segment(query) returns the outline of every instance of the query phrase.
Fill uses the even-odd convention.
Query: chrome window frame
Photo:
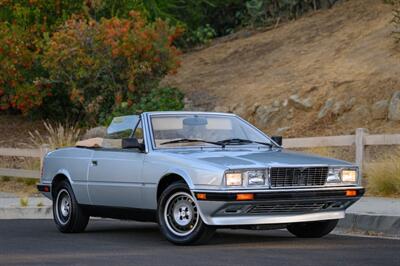
[[[277,149],[282,147],[272,140],[269,136],[259,129],[242,118],[234,114],[229,113],[207,112],[149,112],[151,113],[146,113],[148,128],[149,139],[151,139],[151,150],[167,150],[171,149],[176,150],[201,149],[215,149],[221,147],[207,146],[190,146],[158,148],[156,147],[155,140],[153,132],[153,127],[151,121],[152,116],[163,116],[184,115],[193,115],[197,114],[202,115],[211,115],[223,117],[233,117],[237,118],[253,129],[259,133],[271,142],[271,144],[276,145]],[[246,148],[258,148],[263,145],[257,145],[256,147],[246,146]],[[232,149],[236,149],[236,147]],[[231,148],[233,147],[228,147]]]
[[[132,127],[132,131],[129,137],[134,137],[134,134],[139,124],[142,122],[143,139],[143,143],[145,147],[144,153],[146,153],[146,155],[149,151],[147,143],[148,143],[146,135],[148,135],[144,132],[148,131],[145,128],[144,116],[143,114],[140,114],[136,116],[140,117],[139,118],[136,124]],[[102,151],[108,151],[117,152],[115,151],[124,152],[138,152],[136,151],[124,149],[122,147],[118,148],[114,148],[98,147],[100,148],[95,148]],[[142,151],[137,151],[140,152],[144,152]]]

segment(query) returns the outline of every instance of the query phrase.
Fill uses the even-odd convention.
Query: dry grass
[[[39,158],[21,157],[0,156],[0,168],[9,168],[20,169],[35,170],[39,170],[40,168],[40,162]]]
[[[38,194],[36,183],[38,183],[37,179],[10,177],[4,176],[0,178],[0,192],[16,193],[19,196],[29,196]],[[0,157],[0,167],[3,168],[26,169],[31,170],[40,170],[40,160],[35,158],[19,157]]]
[[[29,199],[27,197],[24,197],[20,198],[20,206],[23,207],[27,207],[29,204]]]
[[[34,146],[40,147],[46,145],[52,150],[61,147],[74,146],[79,139],[81,131],[76,125],[71,125],[67,123],[64,124],[60,123],[53,125],[48,122],[43,122],[47,134],[44,136],[40,132],[36,130],[32,132],[29,132],[30,140]]]
[[[392,22],[394,26],[394,29],[392,33],[396,41],[396,42],[400,44],[400,0],[393,0],[392,3],[394,5],[393,10],[393,18]]]
[[[297,151],[306,153],[325,157],[334,158],[347,161],[354,161],[354,148],[350,146],[348,147],[320,147],[306,148],[290,149]]]
[[[35,179],[13,178],[15,177],[0,177],[0,191],[3,192],[13,193],[19,196],[24,197],[34,196],[39,194],[39,193],[36,187],[36,183],[39,181]]]
[[[400,151],[391,154],[383,156],[381,160],[371,163],[366,166],[365,174],[367,181],[367,190],[368,194],[377,196],[396,197],[400,197]]]
[[[321,156],[326,157],[334,157],[335,154],[331,147],[315,147],[313,148],[308,148],[304,150],[304,152]]]
[[[23,146],[30,146],[41,147],[45,144],[51,150],[61,147],[70,146],[74,146],[79,139],[81,132],[79,128],[73,125],[66,124],[64,125],[60,123],[55,125],[53,125],[47,122],[43,122],[45,130],[41,131],[37,130],[33,131],[34,132],[29,131],[29,140],[30,144],[25,143]],[[10,177],[0,177],[0,191],[5,192],[14,193],[20,196],[31,196],[37,194],[36,183],[39,181],[35,179],[29,179]],[[35,158],[19,157],[0,157],[0,167],[5,168],[36,170],[40,170],[40,160]],[[23,206],[22,202],[20,206]]]
[[[364,172],[364,181],[367,188],[367,195],[371,196],[400,197],[400,148],[396,148],[392,146],[386,146],[384,147],[377,147],[373,148],[369,147],[366,154],[367,160],[372,162],[366,164]],[[345,149],[336,147],[316,147],[318,148],[294,149],[294,150],[326,157],[336,158],[348,161],[354,161],[354,147],[349,147]]]

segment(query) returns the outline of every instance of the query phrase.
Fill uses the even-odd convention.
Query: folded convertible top
[[[120,139],[108,139],[102,138],[96,137],[98,138],[94,138],[83,140],[76,142],[75,146],[79,147],[98,148],[121,148],[122,146],[122,140]]]

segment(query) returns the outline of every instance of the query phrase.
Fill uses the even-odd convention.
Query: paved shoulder
[[[363,197],[346,211],[346,218],[339,222],[338,229],[346,232],[359,233],[369,235],[377,235],[391,237],[400,237],[400,199],[392,198]]]
[[[48,219],[52,218],[52,210],[51,206],[52,202],[48,199],[42,196],[24,198],[18,197],[14,194],[1,192],[0,195],[0,219]]]
[[[394,198],[372,197],[363,197],[346,211],[349,213],[358,214],[371,215],[394,216],[400,216],[400,198]]]
[[[330,235],[320,239],[303,239],[295,238],[285,231],[275,230],[271,231],[219,230],[217,234],[208,245],[198,246],[174,246],[163,238],[155,224],[106,220],[97,220],[91,221],[87,231],[81,234],[63,234],[58,232],[51,220],[0,220],[0,265],[22,265],[29,264],[52,265],[56,264],[69,265],[73,264],[114,265],[124,265],[128,264],[143,265],[243,265],[322,265],[326,266],[347,265],[394,265],[398,266],[400,259],[400,240]]]

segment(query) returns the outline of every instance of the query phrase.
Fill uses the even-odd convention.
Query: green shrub
[[[182,92],[175,88],[166,87],[162,88],[157,88],[152,90],[146,95],[141,98],[139,103],[129,106],[127,102],[123,102],[115,109],[111,115],[105,118],[103,124],[108,124],[113,117],[139,113],[147,111],[167,111],[182,110],[184,106],[183,100],[184,96]]]
[[[38,40],[32,37],[29,32],[17,25],[11,24],[7,22],[0,22],[0,107],[0,111],[4,111],[10,109],[19,110],[24,114],[41,105],[43,97],[47,96],[47,87],[42,88],[37,82],[36,77],[40,74],[41,68],[38,64]]]
[[[332,6],[338,0],[237,0],[202,0],[198,1],[166,0],[151,0],[143,2],[142,8],[151,19],[158,17],[169,19],[174,23],[178,25],[183,25],[186,29],[186,34],[179,40],[179,45],[183,47],[188,47],[205,42],[203,36],[209,36],[209,32],[204,35],[204,30],[210,28],[215,32],[214,36],[221,36],[232,33],[234,30],[243,26],[264,26],[273,24],[280,20],[294,19],[309,11]]]
[[[191,0],[187,1],[177,0],[147,0],[145,1],[138,1],[144,3],[141,7],[144,12],[148,15],[149,19],[153,20],[159,17],[170,20],[172,24],[183,26],[186,30],[185,35],[177,42],[180,47],[188,47],[199,44],[202,44],[208,41],[210,35],[221,36],[230,33],[233,29],[242,24],[244,16],[241,16],[245,10],[245,1],[241,0]]]
[[[253,26],[258,26],[269,25],[283,19],[283,20],[294,19],[311,10],[315,10],[324,6],[330,7],[336,1],[332,0],[267,0],[249,0],[245,2],[248,15],[247,23]]]
[[[154,89],[148,94],[146,96],[142,97],[138,105],[138,111],[144,112],[145,111],[159,111],[178,110],[182,110],[184,106],[183,101],[183,93],[175,88],[166,87]]]
[[[197,30],[187,32],[187,35],[186,33],[184,38],[185,42],[185,45],[190,46],[194,46],[200,44],[205,44],[209,43],[212,39],[216,37],[217,35],[216,31],[208,24],[204,25],[206,26],[201,26],[196,29]]]
[[[184,26],[186,29],[186,34],[178,41],[179,45],[186,48],[198,44],[204,43],[204,36],[209,36],[208,28],[213,30],[215,36],[221,36],[232,33],[234,30],[243,26],[263,26],[272,24],[282,19],[284,20],[297,18],[306,12],[324,7],[329,7],[334,4],[337,0],[241,0],[202,0],[198,1],[166,0],[151,0],[143,2],[141,9],[152,19],[159,17],[171,20],[175,24]],[[207,33],[203,33],[206,29]]]
[[[41,84],[38,78],[47,75],[41,64],[41,56],[45,40],[49,38],[50,32],[66,20],[70,15],[76,12],[83,12],[83,1],[70,0],[60,1],[38,0],[33,1],[19,0],[11,1],[0,1],[0,107],[0,111],[20,112],[23,114],[31,113],[41,107],[45,98],[51,95],[51,84]]]
[[[51,31],[75,13],[82,13],[84,10],[84,1],[80,0],[61,0],[56,1],[52,0],[29,0],[31,1],[23,0],[4,0],[0,2],[0,21],[5,21],[29,30],[30,31],[35,34],[40,34]]]
[[[180,28],[169,26],[166,22],[159,20],[149,24],[138,12],[132,12],[130,19],[103,19],[99,22],[89,19],[75,18],[67,21],[64,26],[54,33],[44,54],[44,65],[47,69],[50,77],[44,82],[52,84],[55,96],[67,94],[73,107],[67,112],[90,125],[96,124],[100,120],[107,118],[114,110],[120,107],[121,103],[126,102],[128,107],[140,103],[142,97],[158,86],[159,81],[168,73],[175,73],[180,63],[178,59],[179,52],[172,44],[175,38],[179,36],[181,32]]]
[[[139,102],[141,96],[158,86],[158,82],[166,73],[175,72],[179,64],[177,59],[178,51],[171,43],[180,35],[180,28],[170,26],[155,17],[150,24],[138,14],[130,11],[142,10],[147,18],[151,16],[146,10],[144,1],[120,0],[122,1],[76,0],[55,1],[43,0],[28,1],[22,0],[14,1],[0,1],[0,110],[14,113],[35,114],[55,120],[65,120],[66,115],[69,120],[87,120],[88,124],[96,123],[100,115],[110,114],[120,101],[126,101],[130,104]]]

